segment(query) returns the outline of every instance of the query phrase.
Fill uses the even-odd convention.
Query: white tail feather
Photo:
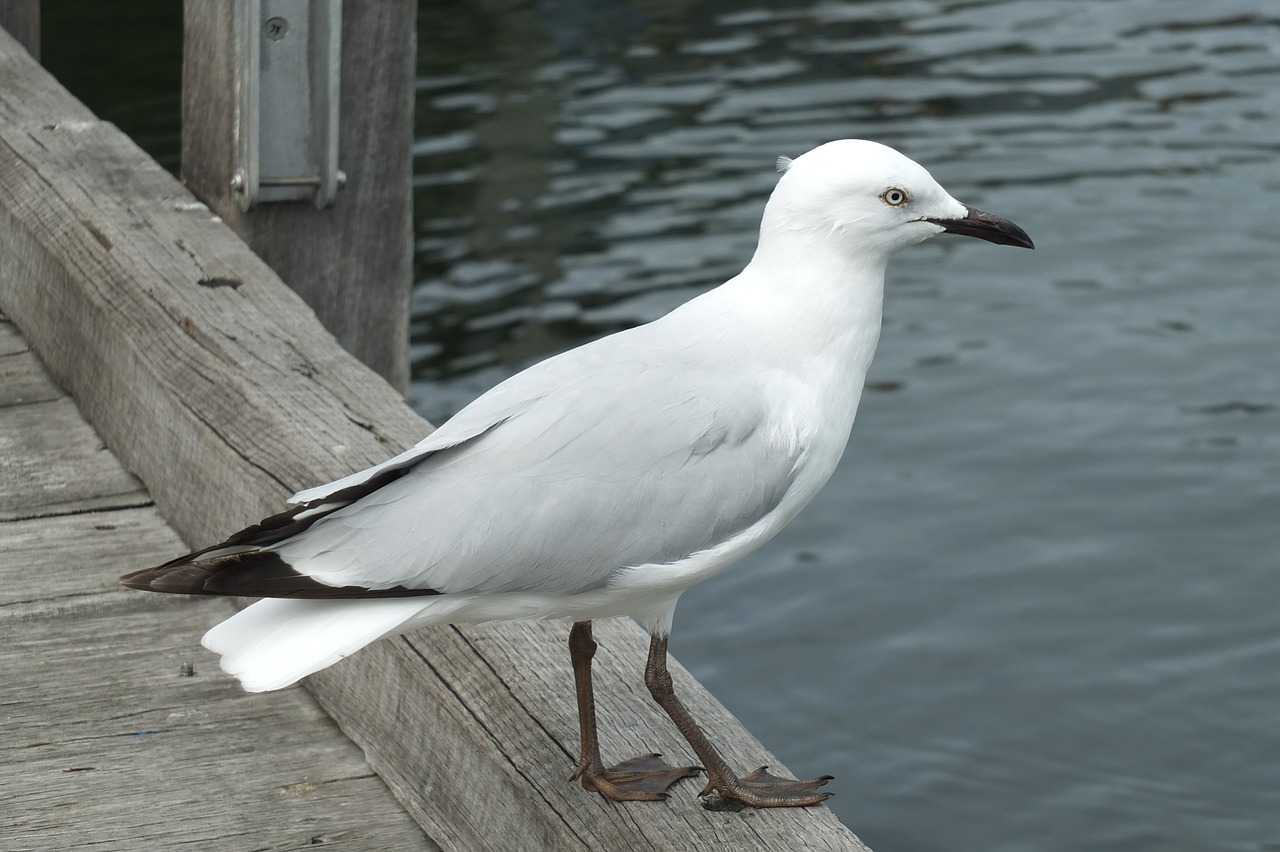
[[[209,630],[201,640],[205,647],[222,656],[221,667],[239,680],[247,691],[258,692],[279,689],[332,664],[379,639],[425,623],[429,620],[416,620],[410,627],[405,624],[433,605],[433,598],[393,598],[362,600],[316,600],[270,599],[259,601]]]

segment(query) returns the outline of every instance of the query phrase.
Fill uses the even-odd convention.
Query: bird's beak
[[[1034,250],[1033,241],[1022,228],[1007,219],[966,206],[966,215],[962,218],[925,218],[924,220],[940,226],[947,232],[977,238],[997,244],[1018,246]]]

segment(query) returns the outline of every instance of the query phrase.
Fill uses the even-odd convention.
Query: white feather
[[[257,602],[209,630],[201,641],[205,647],[221,656],[221,667],[239,680],[247,691],[256,692],[279,689],[338,661],[374,641],[400,631],[401,626],[431,604],[432,599],[411,597],[358,600],[314,600],[268,599]]]

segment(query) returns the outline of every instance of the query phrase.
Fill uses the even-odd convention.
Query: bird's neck
[[[881,325],[886,259],[832,248],[830,239],[805,240],[792,233],[785,239],[761,239],[757,252],[742,273],[723,287],[734,311],[742,311],[750,323],[768,331],[767,340],[778,342],[778,353],[804,369],[803,361],[828,364],[843,374],[843,381],[855,382],[860,386],[875,349]]]

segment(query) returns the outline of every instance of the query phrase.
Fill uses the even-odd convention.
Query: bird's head
[[[994,243],[1034,248],[1031,238],[1019,227],[1006,219],[968,207],[950,196],[922,166],[893,149],[872,141],[847,139],[826,143],[794,159],[779,158],[779,169],[784,172],[768,203],[762,228],[762,242],[773,234],[799,236],[805,243],[817,243],[884,258],[905,247],[945,232],[975,237]]]

